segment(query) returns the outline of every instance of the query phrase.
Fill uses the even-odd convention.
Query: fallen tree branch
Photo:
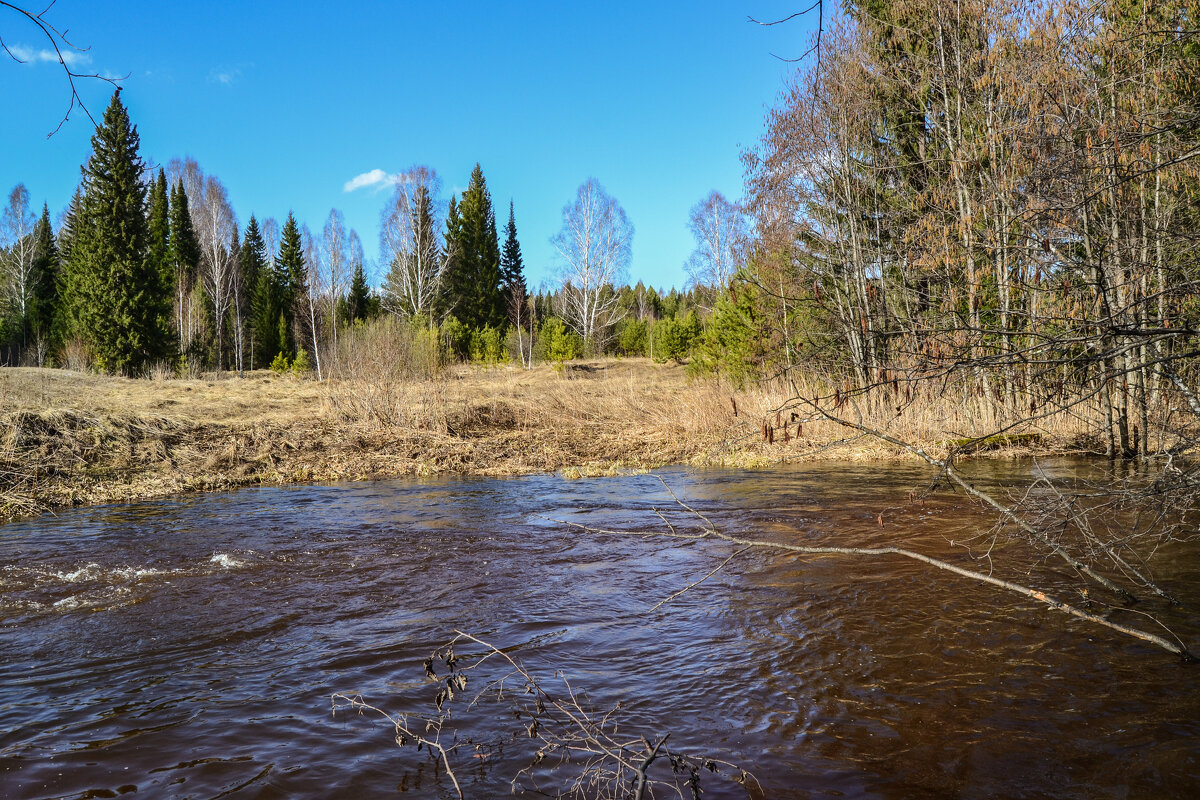
[[[996,511],[1006,520],[1016,525],[1029,537],[1061,559],[1076,571],[1128,601],[1135,602],[1139,599],[1131,592],[1076,558],[1006,506],[988,494],[977,489],[954,468],[952,458],[939,459],[931,455],[922,448],[871,427],[831,414],[814,401],[799,396],[798,401],[808,406],[827,420],[905,449],[940,470],[947,479],[970,496]],[[1139,571],[1133,570],[1133,574],[1142,584],[1161,596],[1170,599],[1169,595],[1150,578]]]
[[[752,548],[781,551],[805,555],[844,555],[873,557],[898,556],[909,559],[1028,598],[1074,617],[1149,643],[1181,657],[1186,661],[1197,660],[1179,638],[1172,633],[1174,641],[1150,632],[1115,622],[1055,597],[1043,591],[992,575],[972,570],[905,548],[891,546],[874,548],[799,545],[750,539],[723,533],[709,521],[677,497],[661,476],[656,476],[681,507],[695,514],[708,524],[703,531],[691,534],[603,529],[561,519],[545,518],[595,535],[632,536],[643,538],[658,537],[699,540],[713,538],[736,545],[741,548],[703,578],[696,585],[720,570],[736,556]],[[675,599],[690,587],[686,588],[667,599]]]

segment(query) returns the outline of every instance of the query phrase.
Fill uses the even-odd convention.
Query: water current
[[[594,536],[554,520],[623,529],[667,529],[656,509],[675,526],[695,526],[653,475],[569,481],[553,475],[493,480],[458,478],[257,489],[81,509],[0,526],[0,798],[186,797],[217,798],[453,797],[453,787],[423,753],[397,748],[389,725],[376,717],[330,711],[333,692],[355,693],[392,712],[433,713],[421,660],[460,628],[503,647],[548,681],[558,669],[600,709],[621,702],[622,727],[656,737],[668,732],[675,748],[716,754],[752,771],[771,798],[1189,798],[1200,796],[1200,698],[1197,665],[982,585],[896,558],[800,557],[766,550],[744,553],[706,581],[654,611],[653,605],[711,570],[734,550],[726,543]],[[754,471],[662,471],[677,495],[729,533],[803,543],[872,546],[900,543],[936,556],[963,559],[961,541],[991,526],[991,517],[954,494],[910,501],[930,476],[919,467],[819,464]],[[1182,548],[1161,552],[1157,574],[1184,602],[1175,629],[1195,649],[1199,639],[1200,558]],[[514,745],[456,773],[468,797],[508,797],[511,779],[528,761],[528,749]],[[1038,467],[1027,461],[983,466],[980,481],[1017,484]],[[1045,589],[1070,593],[1073,577],[1036,563],[1033,576],[1015,573]],[[713,776],[703,784],[706,798],[746,797],[741,787]],[[492,722],[482,717],[480,737],[510,724],[500,708]]]

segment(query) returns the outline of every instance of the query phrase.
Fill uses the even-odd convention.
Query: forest
[[[165,167],[149,168],[140,156],[140,138],[117,89],[97,129],[79,187],[56,227],[45,204],[37,217],[24,184],[12,188],[2,218],[3,314],[0,318],[0,354],[7,365],[57,366],[138,377],[270,368],[325,377],[336,375],[357,332],[384,324],[392,336],[427,340],[437,362],[561,362],[587,354],[651,355],[661,361],[686,359],[702,328],[698,316],[713,291],[701,283],[684,293],[616,283],[627,269],[633,228],[621,206],[594,180],[587,181],[564,211],[564,228],[554,242],[567,267],[562,284],[532,294],[527,287],[512,203],[501,246],[492,200],[481,167],[476,163],[465,192],[440,205],[440,179],[432,169],[419,165],[400,175],[382,217],[381,249],[386,266],[376,287],[369,284],[362,241],[334,208],[317,234],[288,214],[284,222],[252,215],[241,228],[222,182],[190,158],[171,160]],[[696,207],[694,225],[737,223],[736,208],[716,195]],[[700,269],[715,258],[729,274],[734,240],[723,232],[698,254]]]
[[[1196,247],[1200,61],[1195,2],[1154,3],[1014,2],[940,3],[936,14],[906,1],[854,4],[827,18],[810,57],[770,112],[761,143],[745,152],[746,198],[734,204],[715,192],[693,208],[690,224],[697,243],[685,292],[624,285],[634,227],[619,204],[593,179],[581,186],[553,243],[564,264],[561,283],[532,293],[527,287],[513,206],[500,236],[489,190],[478,163],[464,192],[443,205],[438,174],[418,165],[402,175],[384,211],[378,286],[368,285],[361,240],[334,209],[318,234],[293,218],[238,221],[221,181],[187,158],[151,171],[139,155],[139,136],[117,92],[98,127],[76,196],[56,227],[46,207],[37,218],[23,185],[12,189],[3,216],[1,353],[7,364],[58,365],[132,375],[269,368],[335,376],[368,327],[383,325],[433,361],[559,362],[587,354],[648,355],[733,381],[817,379],[835,403],[884,388],[909,402],[923,391],[957,390],[997,417],[997,429],[1062,413],[1088,418],[1107,453],[1144,457],[1178,442],[1180,418],[1162,412],[1174,400],[1194,412],[1198,318]]]
[[[741,158],[742,196],[707,193],[683,220],[695,241],[682,287],[630,281],[635,221],[595,177],[564,200],[553,281],[532,287],[517,226],[523,198],[497,205],[480,161],[463,185],[420,162],[387,178],[376,261],[336,207],[314,227],[286,208],[235,211],[224,183],[190,156],[151,161],[119,87],[99,119],[73,200],[60,214],[15,185],[0,215],[0,518],[14,519],[5,557],[12,614],[33,622],[16,670],[40,677],[51,627],[81,609],[133,649],[119,669],[171,698],[139,715],[127,749],[106,756],[125,773],[132,750],[164,752],[139,780],[151,787],[166,770],[210,769],[197,753],[254,752],[257,762],[222,763],[213,787],[264,785],[299,796],[363,784],[465,797],[480,786],[563,797],[647,797],[722,796],[1190,796],[1196,780],[1197,699],[1184,672],[1199,660],[1200,346],[1200,0],[821,0],[764,26],[809,19],[814,36],[783,57],[788,79]],[[98,713],[66,732],[81,761],[125,742]],[[65,693],[93,704],[92,650],[64,648],[82,678]],[[146,713],[175,714],[178,677],[199,676],[177,723],[151,726]],[[68,749],[30,741],[64,787]],[[55,683],[25,702],[33,726],[62,687]],[[246,720],[287,723],[241,743]],[[144,655],[151,642],[179,633],[160,663]],[[415,773],[377,757],[406,746]],[[354,740],[364,715],[384,737]],[[562,663],[592,683],[577,690]]]

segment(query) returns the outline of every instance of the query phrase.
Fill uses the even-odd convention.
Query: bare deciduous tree
[[[10,44],[0,35],[0,49],[16,63],[26,63],[32,60],[53,61],[60,65],[67,80],[70,92],[68,109],[59,123],[46,137],[54,136],[69,119],[71,113],[78,105],[95,126],[95,121],[79,93],[76,79],[95,79],[120,88],[118,82],[126,77],[112,77],[98,73],[77,71],[77,67],[85,65],[89,62],[88,48],[77,45],[67,38],[67,28],[60,29],[46,17],[55,4],[51,2],[39,12],[5,0],[0,0],[0,7],[11,11],[24,18],[36,28],[51,46],[53,52],[44,50],[38,51]]]
[[[447,262],[447,251],[441,234],[442,224],[436,207],[440,184],[435,171],[426,166],[415,166],[398,178],[395,192],[384,211],[381,235],[381,255],[389,267],[382,289],[383,307],[391,313],[410,318],[428,315],[432,324],[432,313],[440,289],[442,275]]]
[[[225,324],[233,302],[239,264],[234,252],[234,241],[238,225],[224,186],[216,177],[210,176],[203,181],[203,193],[198,197],[189,194],[189,205],[201,250],[201,281],[212,305],[215,340],[217,352],[217,369],[225,369]]]
[[[33,290],[33,270],[36,245],[33,234],[36,218],[30,208],[29,193],[24,184],[17,184],[10,193],[7,204],[0,216],[0,300],[14,309],[22,322],[22,348],[26,344],[24,340],[25,325]]]
[[[593,348],[603,343],[597,341],[621,316],[617,295],[611,288],[624,279],[630,259],[634,228],[623,208],[594,178],[590,178],[578,188],[576,199],[563,208],[563,229],[551,240],[562,261],[562,287],[559,294],[560,312],[567,323]]]
[[[296,301],[302,306],[302,314],[297,317],[302,320],[305,315],[308,319],[302,323],[311,342],[318,380],[323,380],[321,357],[321,335],[320,330],[322,318],[317,308],[321,305],[321,299],[329,291],[325,281],[326,270],[322,262],[321,249],[307,225],[302,225],[300,230],[305,264],[305,295]]]
[[[344,216],[340,210],[332,209],[323,228],[321,243],[321,252],[323,273],[322,286],[326,291],[320,296],[325,307],[324,313],[329,319],[333,342],[336,347],[338,323],[337,314],[338,302],[345,292],[352,269],[351,252],[352,241],[357,241],[357,234],[352,231],[347,231]]]
[[[704,286],[719,290],[728,285],[735,274],[748,238],[747,225],[741,209],[737,204],[729,201],[720,192],[714,191],[690,209],[689,228],[698,244],[685,265],[691,283],[696,286]]]

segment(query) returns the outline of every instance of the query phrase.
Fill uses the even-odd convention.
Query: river
[[[504,648],[551,684],[558,669],[600,709],[621,702],[622,729],[669,738],[676,749],[718,755],[753,772],[771,798],[1193,798],[1200,792],[1200,698],[1197,668],[1150,646],[914,562],[747,552],[695,588],[651,612],[653,605],[710,571],[734,550],[729,544],[592,535],[556,520],[620,529],[656,529],[692,525],[654,475],[578,480],[541,476],[504,479],[454,478],[256,489],[87,508],[0,526],[0,798],[182,797],[215,798],[453,797],[453,787],[423,753],[397,748],[385,720],[330,710],[333,692],[355,693],[390,712],[434,713],[421,661],[460,628]],[[952,493],[912,501],[930,475],[918,465],[813,464],[752,471],[669,469],[659,473],[679,496],[729,533],[815,544],[904,546],[962,561],[961,540],[990,526],[990,517]],[[1185,603],[1172,624],[1193,649],[1200,640],[1200,557],[1181,546],[1162,552],[1156,573]],[[515,744],[455,771],[467,797],[505,797],[529,753]],[[1009,461],[980,466],[980,479],[998,485],[1023,481],[1036,465]],[[1035,564],[1038,588],[1071,592],[1070,575]],[[705,798],[746,797],[740,786],[709,775]],[[477,734],[482,738],[511,724],[498,706]]]

